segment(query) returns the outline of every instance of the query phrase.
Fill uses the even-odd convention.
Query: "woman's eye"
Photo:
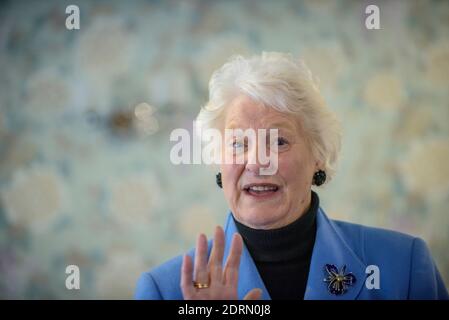
[[[278,146],[283,146],[288,144],[288,141],[284,138],[281,137],[277,139],[277,142]]]
[[[245,145],[241,142],[236,141],[232,142],[232,147],[236,149],[239,148],[241,148]]]

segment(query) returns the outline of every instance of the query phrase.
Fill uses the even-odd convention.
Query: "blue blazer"
[[[337,300],[362,299],[449,299],[448,292],[426,245],[422,239],[414,237],[397,232],[338,221],[330,220],[320,207],[317,213],[317,228],[315,241],[304,299]],[[135,295],[135,299],[158,299],[183,300],[180,284],[180,278],[182,259],[182,254],[147,272],[143,273],[138,281]],[[251,256],[244,244],[239,270],[238,298],[242,299],[252,288],[261,288],[263,292],[262,299],[271,299]],[[348,287],[344,294],[336,295],[330,292],[328,285],[324,280],[326,276],[325,264],[335,265],[339,270],[346,265],[346,273],[352,272],[356,279],[354,284]],[[225,242],[224,263],[228,255],[232,236],[237,230],[231,213],[229,213],[225,227]],[[372,281],[370,264],[378,267],[379,285],[377,289],[365,284]],[[187,253],[194,258],[194,248]],[[212,243],[210,239],[209,244],[209,254]]]

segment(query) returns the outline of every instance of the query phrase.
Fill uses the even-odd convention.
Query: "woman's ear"
[[[322,170],[323,166],[322,161],[318,160],[316,160],[315,163],[314,172],[321,170]]]

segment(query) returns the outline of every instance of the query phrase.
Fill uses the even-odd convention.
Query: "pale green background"
[[[319,191],[322,206],[331,217],[406,232],[425,239],[447,284],[449,280],[449,217],[449,1],[377,1],[381,11],[381,30],[367,30],[364,25],[366,1],[201,1],[3,1],[0,10],[0,298],[130,298],[140,273],[193,246],[196,233],[201,231],[211,234],[214,224],[222,224],[228,209],[220,189],[215,185],[213,169],[202,166],[173,166],[169,160],[169,134],[175,128],[191,128],[193,119],[207,99],[207,83],[212,71],[234,53],[250,54],[277,50],[303,57],[320,80],[323,95],[343,122],[344,130],[342,157],[335,180],[325,189]],[[65,6],[76,3],[81,9],[81,30],[70,31],[65,28]],[[81,271],[81,290],[68,292],[65,287],[65,266],[77,264]],[[135,117],[133,108],[144,101],[156,110],[143,120]]]

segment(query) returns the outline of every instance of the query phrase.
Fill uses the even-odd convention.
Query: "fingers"
[[[222,267],[225,243],[225,237],[223,229],[218,226],[215,231],[212,249],[209,259],[209,264],[207,260],[208,245],[206,236],[202,233],[198,237],[195,252],[195,263],[193,265],[191,256],[185,255],[183,258],[181,273],[181,288],[184,299],[197,299],[199,293],[206,293],[209,298],[213,288],[205,289],[196,289],[193,285],[193,280],[210,285],[214,283],[221,284],[215,288],[215,293],[214,297],[218,299],[221,296],[229,298],[229,293],[223,295],[223,293],[230,290],[224,290],[223,284],[227,287],[231,286],[237,295],[238,275],[241,257],[243,250],[243,241],[241,236],[237,232],[233,236],[232,241],[228,257],[224,269],[222,273]],[[257,300],[262,298],[262,289],[256,288],[247,293],[243,300]]]
[[[213,245],[211,253],[209,260],[209,269],[210,273],[211,281],[212,282],[216,281],[222,283],[222,268],[224,249],[225,242],[224,237],[224,233],[223,229],[218,225],[215,230]]]
[[[209,279],[207,267],[207,238],[203,233],[198,236],[196,247],[195,255],[194,274],[195,275],[194,280],[200,283],[209,283]]]
[[[194,288],[192,284],[193,279],[192,278],[192,273],[193,269],[192,264],[192,260],[190,256],[186,255],[184,255],[183,260],[181,271],[181,287],[184,299],[188,299],[192,297],[194,293]]]
[[[233,237],[229,254],[226,263],[224,271],[224,284],[237,287],[238,281],[238,276],[240,261],[241,256],[243,248],[243,241],[240,235],[236,233]]]
[[[244,300],[257,300],[261,299],[262,294],[262,290],[258,288],[254,288],[256,289],[252,289],[244,298]]]

